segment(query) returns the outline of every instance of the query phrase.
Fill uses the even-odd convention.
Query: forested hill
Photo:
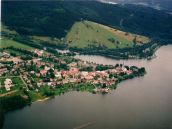
[[[15,30],[21,34],[28,35],[43,35],[60,38],[65,36],[72,26],[76,21],[80,21],[81,19],[93,21],[120,29],[124,31],[129,32],[140,34],[151,37],[157,37],[162,39],[166,39],[170,40],[172,36],[172,15],[166,13],[162,11],[155,10],[151,8],[133,5],[114,5],[91,1],[87,2],[83,2],[55,1],[34,2],[18,1],[8,1],[2,3],[2,23],[11,28]]]

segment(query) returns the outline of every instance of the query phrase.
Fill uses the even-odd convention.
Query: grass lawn
[[[29,96],[33,102],[34,101],[41,99],[46,99],[44,98],[49,97],[45,95],[45,92],[53,91],[47,86],[43,86],[39,88],[38,87],[38,91],[29,91],[28,94],[29,92]]]
[[[1,77],[0,79],[0,83],[2,87],[0,87],[0,94],[6,93],[14,90],[18,90],[22,87],[24,86],[23,82],[20,77]],[[6,91],[6,89],[2,86],[4,86],[4,82],[6,78],[7,78],[11,79],[14,86],[10,88],[12,89],[10,91]]]
[[[42,94],[38,92],[34,91],[29,91],[29,93],[28,94],[32,101],[33,102],[40,99],[44,99],[45,97],[46,96],[42,96]]]
[[[67,39],[66,40],[70,47],[76,47],[81,48],[88,47],[88,45],[97,45],[95,46],[103,45],[107,47],[108,49],[115,48],[120,48],[133,47],[134,43],[133,44],[133,40],[136,36],[136,40],[145,43],[149,41],[149,39],[143,36],[133,34],[124,32],[108,27],[94,22],[88,21],[82,21],[80,22],[76,22],[68,33],[65,39]],[[113,40],[115,41],[112,41]],[[118,41],[120,42],[117,42]]]
[[[29,50],[35,49],[34,48],[21,43],[17,42],[13,40],[2,37],[1,36],[0,47],[3,48],[4,48],[12,46],[16,48],[19,48]]]

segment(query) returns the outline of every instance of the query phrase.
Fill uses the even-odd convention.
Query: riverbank
[[[151,42],[150,43],[144,44],[140,46],[139,45],[131,48],[115,49],[99,48],[94,48],[96,47],[90,48],[79,49],[77,48],[69,48],[70,51],[76,52],[80,54],[81,55],[98,55],[114,59],[118,60],[123,59],[151,59],[156,51],[161,46],[159,43]]]

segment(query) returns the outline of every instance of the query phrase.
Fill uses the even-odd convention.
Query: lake
[[[123,63],[129,65],[143,66],[147,69],[147,73],[144,77],[136,78],[129,80],[123,82],[119,84],[116,90],[114,90],[109,94],[101,95],[103,94],[93,94],[85,92],[79,92],[73,91],[60,96],[57,96],[53,99],[43,102],[36,102],[31,105],[26,107],[22,109],[7,113],[5,117],[4,129],[72,129],[91,122],[92,124],[84,129],[172,129],[172,45],[167,45],[169,46],[164,46],[157,50],[156,55],[157,57],[151,60],[116,60],[104,57],[98,56],[78,55],[75,57],[88,61],[105,64],[110,64]]]

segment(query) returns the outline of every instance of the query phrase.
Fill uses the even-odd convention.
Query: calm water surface
[[[160,48],[156,53],[157,57],[150,61],[142,60],[138,60],[118,61],[111,59],[99,56],[77,56],[77,58],[98,63],[111,64],[122,63],[130,65],[145,66],[148,73],[143,77],[130,80],[123,82],[119,84],[117,89],[106,95],[97,94],[95,95],[90,93],[82,92],[69,92],[62,96],[58,96],[54,99],[43,102],[37,102],[33,104],[29,107],[6,114],[5,118],[5,122],[4,129],[72,129],[81,125],[85,124],[89,122],[95,122],[85,129],[172,129],[172,46],[168,45]]]

